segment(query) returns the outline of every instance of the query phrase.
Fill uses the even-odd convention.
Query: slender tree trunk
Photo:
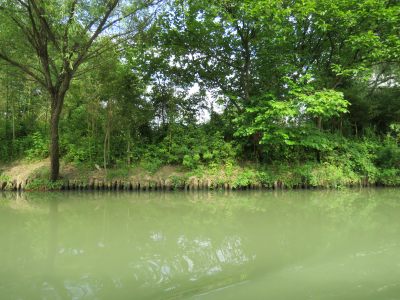
[[[90,129],[91,124],[90,120],[90,116],[88,114],[87,119],[87,136],[89,137],[88,142],[89,158],[90,163],[92,166],[92,155],[91,151],[92,147],[92,140],[90,135],[91,131],[91,127]]]
[[[16,137],[15,122],[15,107],[14,98],[12,98],[11,106],[12,114],[12,136],[11,151],[12,157],[15,157],[15,141]]]
[[[317,119],[317,125],[319,130],[322,130],[322,118],[319,116]]]
[[[111,128],[111,121],[112,114],[111,105],[111,101],[109,101],[107,105],[107,117],[105,127],[104,147],[103,151],[104,159],[104,168],[106,171],[107,163],[110,163],[110,148]]]
[[[113,110],[112,112],[113,106],[112,108],[113,102],[113,100],[111,99],[108,104],[108,113],[107,130],[108,134],[107,147],[108,156],[107,156],[109,164],[111,161],[111,145],[110,147],[111,139],[111,134],[112,118]]]
[[[355,127],[355,136],[358,137],[358,129],[357,122],[354,123]]]
[[[130,133],[128,128],[128,135],[127,150],[127,163],[129,167],[131,163],[131,146],[130,148],[131,142],[131,138]]]
[[[244,97],[247,104],[249,103],[250,99],[250,70],[251,58],[249,41],[246,39],[244,42],[244,49],[245,47],[244,56],[244,60],[245,60],[244,64],[243,77],[243,81]]]
[[[12,139],[14,145],[16,137],[15,118],[15,106],[14,97],[12,100]]]
[[[111,136],[110,129],[108,135],[107,147],[108,157],[108,161],[111,162],[111,152],[110,148],[111,150],[110,144]]]
[[[9,111],[9,86],[7,81],[6,88],[6,100],[5,117],[5,139],[7,142],[8,136],[8,129]],[[8,144],[7,147],[7,151],[8,153],[9,146]]]
[[[48,127],[47,126],[49,122],[48,121],[48,112],[49,108],[48,110],[48,105],[46,105],[45,112],[45,123],[44,132],[47,134]]]
[[[104,140],[103,153],[103,157],[104,169],[106,172],[107,168],[107,146],[108,134],[108,130],[106,129]]]
[[[320,115],[318,118],[317,116],[317,126],[319,130],[322,130],[322,119]],[[318,163],[321,163],[321,152],[320,150],[316,150],[316,158]]]

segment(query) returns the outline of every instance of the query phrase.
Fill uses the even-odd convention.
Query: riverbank
[[[0,190],[19,190],[32,191],[63,190],[125,190],[129,191],[172,190],[210,190],[227,189],[231,190],[252,189],[338,188],[358,186],[362,187],[373,186],[400,186],[400,171],[395,169],[383,170],[372,175],[359,174],[352,170],[339,165],[309,163],[301,165],[273,165],[263,166],[252,164],[232,164],[203,166],[194,170],[189,170],[179,166],[165,166],[152,173],[140,167],[104,169],[97,166],[93,167],[62,163],[61,168],[61,178],[56,182],[49,181],[49,160],[42,160],[34,162],[20,161],[0,168]]]

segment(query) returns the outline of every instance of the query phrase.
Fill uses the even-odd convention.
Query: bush
[[[27,190],[41,191],[52,190],[60,190],[63,184],[63,180],[59,180],[54,182],[49,179],[50,177],[50,171],[48,167],[43,167],[36,169],[28,178],[28,183],[25,188]]]
[[[90,149],[88,146],[79,144],[73,144],[72,143],[64,145],[65,152],[64,159],[66,162],[70,162],[79,163],[86,162],[90,161],[91,154],[91,150],[93,154],[93,149]]]
[[[382,146],[380,146],[377,150],[376,165],[382,168],[400,168],[400,147],[399,147],[394,139],[387,137],[389,138],[386,138]]]
[[[400,170],[396,168],[392,168],[390,169],[384,169],[380,170],[379,176],[378,178],[378,182],[386,186],[399,186],[400,184]]]
[[[59,190],[61,190],[61,189],[63,185],[63,181],[59,180],[54,182],[47,179],[44,179],[38,178],[31,181],[27,184],[25,188],[26,190],[37,191]]]
[[[106,178],[107,180],[118,179],[125,179],[129,177],[129,168],[125,167],[119,167],[121,168],[111,169],[107,169]]]
[[[257,182],[258,175],[257,172],[251,169],[245,169],[239,173],[232,184],[232,187],[236,188],[241,187],[247,187],[252,184]]]
[[[49,156],[49,144],[48,139],[38,132],[34,132],[31,136],[28,137],[28,142],[29,140],[31,145],[30,145],[29,149],[25,151],[26,158],[29,160],[43,159]]]
[[[183,158],[183,160],[182,165],[190,169],[195,169],[199,166],[200,160],[200,154],[197,153],[193,155],[185,155]]]
[[[0,182],[6,182],[10,180],[10,177],[2,173],[0,173]]]
[[[356,184],[358,181],[358,177],[355,173],[350,170],[345,170],[341,167],[325,163],[315,167],[311,172],[310,177],[310,185],[317,187],[323,187],[334,188]]]

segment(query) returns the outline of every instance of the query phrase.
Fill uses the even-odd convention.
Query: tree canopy
[[[244,0],[167,0],[161,1],[141,0],[129,2],[113,0],[95,1],[43,1],[17,0],[0,2],[0,86],[0,111],[1,161],[9,161],[23,157],[51,157],[52,165],[51,179],[56,180],[59,172],[58,157],[66,161],[104,168],[139,165],[151,171],[170,163],[190,169],[248,162],[268,166],[277,162],[293,164],[312,163],[345,166],[364,176],[378,176],[380,168],[390,169],[397,177],[400,164],[399,143],[400,105],[400,2],[390,0]]]

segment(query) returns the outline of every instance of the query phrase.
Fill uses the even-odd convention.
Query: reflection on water
[[[13,299],[266,299],[400,299],[400,192],[395,189],[373,189],[369,190],[211,193],[96,193],[0,194],[0,299]]]

